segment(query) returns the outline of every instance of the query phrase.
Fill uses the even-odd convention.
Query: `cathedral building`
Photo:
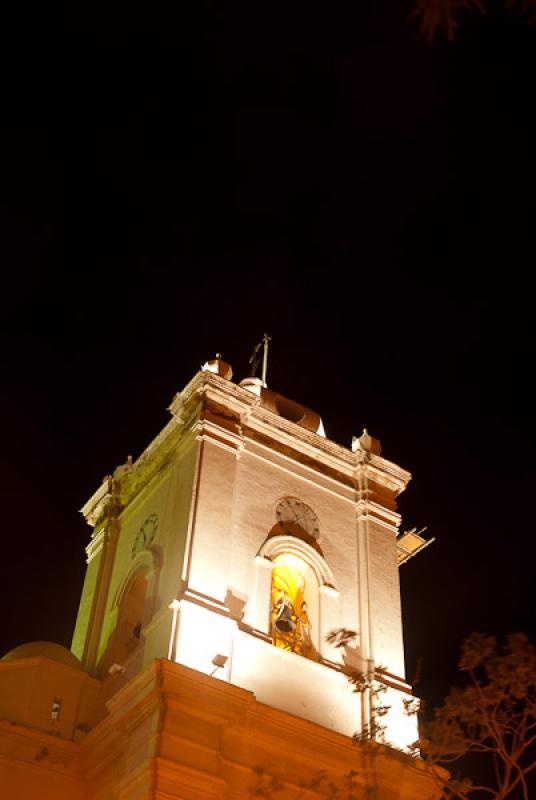
[[[263,790],[275,798],[322,797],[322,774],[339,781],[349,774],[364,793],[372,788],[378,800],[430,799],[441,794],[419,759],[406,754],[418,735],[416,717],[406,712],[413,695],[405,679],[398,566],[427,543],[415,532],[400,536],[396,497],[406,488],[410,473],[382,457],[380,443],[365,431],[348,449],[327,439],[319,414],[268,389],[259,377],[233,383],[231,367],[218,356],[204,366],[172,401],[169,422],[135,462],[130,459],[107,478],[81,510],[92,531],[87,551],[87,568],[71,650],[46,642],[29,643],[9,652],[0,662],[0,796],[5,800],[106,800],[248,798]],[[359,740],[377,739],[373,770],[362,771]],[[365,676],[357,687],[348,679],[349,674]]]

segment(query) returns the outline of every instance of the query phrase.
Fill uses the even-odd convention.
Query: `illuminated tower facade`
[[[277,777],[277,790],[263,794],[277,800],[302,796],[321,799],[319,774],[336,781],[351,773],[359,786],[351,796],[381,800],[434,800],[442,793],[420,760],[401,753],[417,738],[415,717],[404,714],[404,701],[412,697],[405,681],[398,566],[426,543],[414,532],[400,536],[396,500],[411,476],[381,456],[380,443],[365,432],[348,449],[326,439],[320,415],[268,389],[259,378],[233,383],[231,367],[218,358],[208,363],[172,401],[170,422],[134,463],[131,458],[106,479],[82,510],[93,531],[87,551],[87,569],[71,651],[54,643],[36,642],[18,647],[0,659],[0,787],[8,800],[244,800],[253,796],[263,773]],[[378,740],[375,686],[382,686],[384,741],[372,750],[353,744],[353,733]],[[338,649],[328,642],[328,634],[338,630],[354,634],[347,647]],[[362,672],[370,678],[363,691],[352,692],[347,672]]]
[[[415,720],[404,714],[403,702],[411,691],[405,682],[398,564],[396,496],[406,487],[411,475],[380,456],[380,443],[365,432],[349,449],[326,439],[320,415],[265,388],[258,378],[233,384],[230,366],[218,358],[206,365],[171,403],[171,421],[135,463],[120,466],[82,509],[94,532],[88,551],[88,569],[72,648],[88,672],[100,678],[116,674],[118,683],[128,681],[155,658],[166,658],[253,692],[258,701],[350,736],[371,724],[371,699],[351,692],[344,669],[349,667],[377,675],[388,688],[389,712],[383,720],[387,741],[404,748],[417,738]],[[328,633],[338,628],[353,631],[357,636],[343,654],[327,642]]]

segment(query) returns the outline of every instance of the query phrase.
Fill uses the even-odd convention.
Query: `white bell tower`
[[[412,693],[405,681],[396,535],[400,522],[395,499],[411,479],[409,473],[381,457],[379,442],[365,433],[348,449],[325,438],[320,415],[266,388],[258,378],[233,384],[231,368],[218,357],[204,367],[172,402],[170,423],[135,463],[128,462],[107,481],[82,510],[95,529],[88,551],[88,572],[72,649],[94,674],[130,678],[156,657],[164,657],[254,692],[258,701],[350,736],[370,724],[371,697],[352,692],[344,670],[348,665],[374,675],[388,691],[381,701],[391,708],[384,718],[386,743],[404,748],[417,739],[416,718],[404,715],[404,702]],[[354,631],[357,638],[344,653],[327,643],[326,636],[336,628]]]

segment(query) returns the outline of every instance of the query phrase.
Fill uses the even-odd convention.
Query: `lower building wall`
[[[0,720],[0,797],[4,800],[87,800],[85,779],[78,773],[79,759],[79,747],[75,744],[27,727]]]
[[[0,720],[0,783],[2,800],[184,800],[246,800],[262,789],[266,798],[295,800],[305,786],[312,787],[303,796],[310,800],[324,796],[312,786],[322,773],[336,782],[353,770],[360,792],[373,787],[375,800],[435,800],[441,793],[420,761],[381,745],[374,748],[373,755],[349,737],[259,701],[252,692],[172,661],[156,659],[141,673],[129,681],[107,701],[107,715],[77,742]],[[318,696],[319,705],[329,706],[329,692]],[[340,800],[348,796],[341,791]]]
[[[88,787],[87,800],[140,800],[144,798],[172,800],[210,800],[214,798],[252,798],[257,789],[270,787],[273,775],[279,787],[263,795],[278,800],[297,797],[303,785],[312,784],[322,772],[337,781],[354,769],[361,789],[374,785],[376,800],[432,800],[441,794],[420,761],[383,746],[376,747],[373,758],[348,737],[262,703],[251,692],[170,661],[155,660],[151,666],[121,690],[109,703],[110,715],[88,735],[81,745],[81,773],[85,773]],[[306,794],[312,800],[322,794],[312,790]]]

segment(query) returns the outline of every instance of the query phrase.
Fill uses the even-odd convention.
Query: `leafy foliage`
[[[485,15],[490,0],[414,0],[412,16],[417,20],[420,35],[429,42],[435,39],[440,35],[444,35],[450,42],[455,39],[463,14],[467,12],[475,12]],[[505,0],[506,7],[517,10],[528,18],[529,23],[536,23],[536,0]]]
[[[530,798],[529,780],[532,774],[536,775],[536,648],[524,634],[511,634],[501,646],[494,637],[476,633],[464,641],[458,667],[467,680],[466,687],[452,689],[442,706],[436,710],[431,722],[421,721],[421,737],[414,747],[414,756],[421,756],[437,783],[437,790],[445,800],[509,800]],[[381,718],[389,708],[382,705],[380,698],[382,693],[381,672],[372,667],[363,672],[349,667],[345,670],[354,691],[360,692],[371,708],[370,723],[353,739],[356,743],[356,769],[336,779],[322,771],[300,786],[298,794],[291,795],[297,800],[313,795],[327,800],[374,800],[377,793],[377,757],[382,748],[383,736]],[[473,783],[469,778],[456,776],[447,779],[443,765],[450,767],[468,754],[478,754],[489,763],[494,778],[484,784]],[[266,774],[262,769],[257,772],[257,783],[252,796],[271,798],[288,797],[288,785],[284,779]],[[328,642],[338,648],[348,648],[357,636],[353,631],[342,628],[329,633]],[[413,698],[407,701],[407,714],[417,714],[418,702]]]
[[[374,787],[363,780],[363,776],[359,777],[359,773],[353,770],[338,778],[331,777],[326,771],[322,770],[308,781],[300,784],[297,793],[292,794],[293,800],[302,800],[313,795],[324,800],[372,800],[375,794]],[[288,797],[288,785],[281,778],[265,773],[263,769],[257,769],[257,781],[252,793],[252,797],[270,798],[274,800],[279,797]]]
[[[447,783],[444,793],[446,798],[468,798],[491,797],[497,800],[519,797],[529,800],[528,778],[536,768],[536,649],[524,634],[515,634],[508,637],[504,645],[500,646],[495,638],[476,633],[463,643],[459,669],[469,679],[466,687],[452,689],[441,708],[437,709],[430,724],[421,724],[422,735],[419,744],[421,753],[433,769],[435,764],[451,764],[470,753],[478,754],[490,764],[494,778],[490,785],[476,785],[467,780],[454,779]]]
[[[449,41],[453,41],[457,32],[461,15],[464,11],[475,10],[483,14],[487,11],[481,0],[415,0],[412,16],[418,20],[420,34],[428,41],[432,41],[440,32],[444,33]]]
[[[370,663],[366,670],[361,670],[345,664],[344,671],[354,692],[361,694],[363,704],[370,709],[369,718],[365,718],[359,732],[354,734],[353,738],[354,742],[378,742],[383,743],[385,739],[385,730],[381,720],[391,708],[382,702],[382,696],[387,688],[385,684],[381,679],[381,667],[375,667]],[[325,640],[337,648],[346,648],[357,639],[357,632],[344,628],[339,628],[328,633]]]

